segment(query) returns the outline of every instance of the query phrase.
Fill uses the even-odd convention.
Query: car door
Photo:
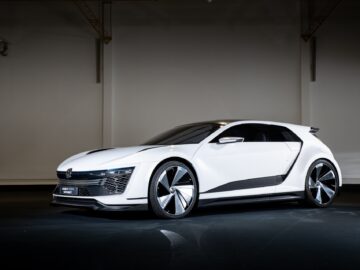
[[[259,124],[240,124],[231,127],[223,132],[210,142],[201,147],[194,157],[194,161],[199,169],[198,173],[201,180],[200,193],[229,192],[231,196],[238,194],[243,195],[245,190],[253,190],[251,194],[271,193],[275,190],[275,186],[282,178],[288,167],[290,156],[290,149],[286,143],[282,141],[268,141],[268,125]],[[219,139],[225,137],[240,137],[245,138],[243,142],[226,143],[224,144],[219,143]]]

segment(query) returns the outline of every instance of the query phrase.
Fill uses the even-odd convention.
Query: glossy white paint
[[[227,197],[289,192],[304,191],[306,174],[311,164],[316,160],[322,158],[327,159],[334,164],[339,176],[341,187],[342,183],[341,171],[329,148],[309,132],[311,128],[298,125],[265,121],[238,121],[225,125],[198,144],[163,146],[140,146],[111,149],[87,155],[88,152],[81,153],[66,160],[58,166],[58,171],[65,171],[70,168],[74,171],[87,171],[131,167],[136,167],[124,193],[117,195],[86,197],[93,198],[106,205],[137,204],[147,204],[149,180],[157,165],[166,159],[181,158],[192,164],[198,178],[200,199],[219,198]],[[256,123],[277,125],[287,127],[300,137],[303,143],[295,142],[241,142],[225,144],[210,143],[214,138],[227,129],[233,126],[247,123]],[[214,188],[230,182],[255,178],[280,175],[288,174],[285,181],[278,185],[272,186],[221,192],[203,193]],[[77,196],[75,198],[85,198]]]
[[[224,144],[206,143],[196,153],[193,160],[195,167],[199,168],[198,173],[199,179],[207,179],[209,180],[200,182],[200,193],[224,184],[235,181],[249,179],[280,175],[286,174],[286,169],[290,167],[296,156],[290,150],[285,142],[242,142],[244,143]]]

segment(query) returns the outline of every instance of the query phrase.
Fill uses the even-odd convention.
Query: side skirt
[[[301,200],[305,198],[305,193],[302,191],[298,192],[284,193],[274,194],[260,195],[250,196],[230,197],[210,199],[205,199],[199,200],[198,207],[205,207],[219,205],[241,204],[252,203],[266,202],[279,201],[294,201]]]

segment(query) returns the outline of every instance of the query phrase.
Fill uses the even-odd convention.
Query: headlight
[[[129,176],[129,179],[134,169],[134,167],[128,167],[130,168],[126,168],[114,169],[108,170],[105,172],[105,176],[111,178],[116,178],[120,177]]]

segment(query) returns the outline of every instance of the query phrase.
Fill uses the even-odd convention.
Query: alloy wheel
[[[319,163],[315,165],[308,178],[308,185],[309,189],[314,201],[319,205],[325,205],[333,200],[336,194],[337,188],[337,177],[335,171],[330,166],[323,162],[319,162]]]
[[[182,215],[189,207],[192,203],[195,197],[195,193],[194,180],[189,172],[185,167],[179,166],[172,166],[167,168],[162,172],[157,180],[157,200],[161,209],[169,214],[177,216],[178,215]]]

